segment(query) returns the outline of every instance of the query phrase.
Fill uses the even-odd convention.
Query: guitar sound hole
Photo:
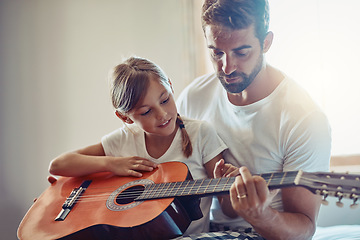
[[[136,185],[126,189],[119,194],[116,199],[116,203],[119,204],[128,204],[134,201],[137,197],[141,195],[145,187],[141,185]]]

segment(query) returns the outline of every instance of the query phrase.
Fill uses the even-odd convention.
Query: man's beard
[[[240,93],[248,87],[253,81],[261,70],[263,65],[263,56],[261,53],[260,55],[257,62],[255,67],[252,72],[248,75],[243,72],[234,72],[229,75],[225,75],[223,71],[219,71],[217,74],[218,78],[219,78],[221,83],[227,92],[234,94],[236,93]],[[227,83],[225,79],[226,78],[242,78],[242,82],[231,83]]]

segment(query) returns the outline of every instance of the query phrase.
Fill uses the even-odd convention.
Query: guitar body
[[[116,197],[119,193],[130,187],[135,180],[135,185],[141,185],[141,181],[150,181],[154,183],[185,181],[188,175],[188,169],[184,163],[163,163],[154,171],[144,173],[142,178],[126,177],[115,176],[110,173],[98,173],[83,177],[61,177],[47,188],[32,206],[24,217],[18,228],[18,236],[20,240],[63,239],[136,239],[168,239],[182,235],[190,224],[192,219],[190,216],[188,206],[184,206],[183,198],[168,198],[136,202],[132,201],[124,203],[117,202]],[[77,202],[63,221],[54,221],[62,209],[62,205],[74,188],[78,188],[84,180],[93,180],[81,196],[81,200]],[[109,203],[115,210],[107,208]],[[111,199],[111,195],[116,196]]]

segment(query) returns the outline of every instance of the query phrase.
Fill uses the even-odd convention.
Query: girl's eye
[[[144,116],[150,113],[151,109],[147,110],[146,112],[139,114],[142,116]]]
[[[170,97],[166,98],[163,102],[162,100],[161,104],[165,104],[166,103],[169,101]]]

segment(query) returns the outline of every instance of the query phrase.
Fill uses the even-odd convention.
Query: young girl
[[[216,162],[221,159],[221,153],[227,148],[208,123],[196,120],[182,118],[178,115],[170,80],[160,68],[149,60],[137,57],[131,57],[113,69],[111,95],[116,114],[126,125],[103,137],[100,143],[72,152],[61,155],[53,160],[50,165],[50,173],[54,175],[71,176],[80,176],[103,171],[108,171],[118,175],[141,177],[141,171],[151,171],[160,163],[171,161],[180,161],[186,163],[194,179],[209,178],[215,177],[213,172]],[[201,200],[201,207],[204,217],[191,223],[186,233],[198,233],[208,231],[211,197],[206,197]]]

